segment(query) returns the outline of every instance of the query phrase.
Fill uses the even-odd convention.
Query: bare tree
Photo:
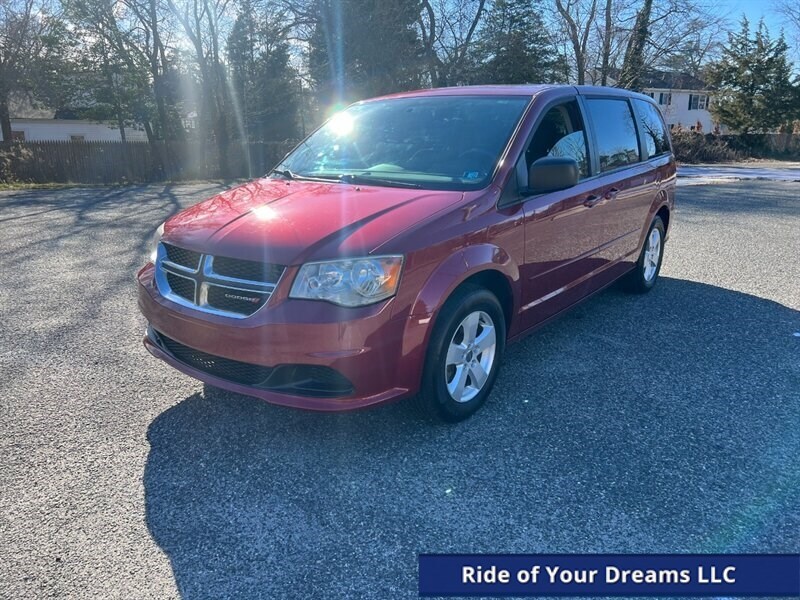
[[[640,0],[605,0],[603,7],[599,6],[588,42],[586,54],[587,58],[586,67],[586,82],[591,84],[608,85],[612,84],[619,76],[619,70],[625,53]]]
[[[229,11],[229,0],[165,0],[172,14],[177,20],[181,30],[189,42],[200,73],[202,95],[201,104],[201,120],[213,135],[219,155],[220,167],[224,175],[227,170],[227,160],[228,144],[230,139],[229,120],[231,113],[235,113],[228,87],[227,77],[222,58],[222,46],[229,32],[232,15]]]
[[[795,43],[796,51],[800,51],[800,4],[792,0],[777,0],[774,10],[782,17],[785,24],[792,33],[792,37]]]
[[[472,49],[478,27],[485,12],[486,0],[422,0],[420,17],[418,21],[423,48],[428,66],[431,85],[437,87],[456,84],[461,82],[463,70],[468,67],[469,54]]]
[[[597,0],[556,0],[555,5],[559,15],[565,27],[573,52],[577,83],[582,86],[585,82],[587,66],[587,50],[590,33],[593,27],[597,6]]]
[[[613,23],[612,14],[613,0],[606,0],[604,12],[604,25],[603,34],[601,74],[601,85],[607,85],[610,66],[610,60],[613,32]]]
[[[551,17],[554,29],[560,29],[563,44],[567,47],[575,82],[619,86],[620,72],[635,31],[645,31],[636,25],[645,3],[641,0],[555,0]],[[714,0],[652,0],[648,18],[639,21],[639,26],[646,26],[646,37],[638,40],[634,46],[641,55],[641,64],[633,70],[640,73],[657,68],[677,69],[698,76],[702,66],[716,55],[726,26],[724,14],[713,4]]]
[[[182,130],[172,119],[167,107],[164,78],[169,68],[166,45],[163,34],[164,8],[155,0],[123,0],[113,5],[104,0],[62,0],[69,16],[73,22],[80,25],[87,45],[98,47],[97,40],[102,40],[102,63],[108,68],[108,62],[120,63],[133,87],[133,102],[137,107],[136,120],[142,123],[151,142],[157,137],[176,138]],[[151,124],[152,116],[149,109],[154,98],[157,111],[158,135],[153,131]],[[125,138],[121,108],[122,102],[117,102],[118,120],[122,138]]]
[[[43,79],[57,69],[61,48],[64,42],[64,32],[61,20],[57,12],[57,6],[50,4],[48,0],[0,0],[0,128],[4,140],[9,141],[12,135],[10,122],[9,105],[12,94],[30,94],[44,83]]]
[[[704,66],[718,55],[729,26],[726,15],[714,3],[706,4],[698,0],[690,2],[683,0],[656,0],[653,5],[647,43],[644,50],[643,61],[643,69],[662,68],[683,72],[699,77]]]
[[[618,86],[639,90],[641,79],[644,73],[644,59],[645,47],[649,38],[653,0],[644,0],[642,7],[638,11],[633,31],[629,39],[622,68],[618,82]]]
[[[167,53],[169,34],[165,11],[161,0],[126,0],[127,5],[136,16],[143,32],[143,44],[141,44],[141,53],[147,61],[152,79],[153,89],[162,136],[168,139],[175,139],[183,136],[183,130],[181,124],[169,113],[166,85],[166,80],[171,68]]]

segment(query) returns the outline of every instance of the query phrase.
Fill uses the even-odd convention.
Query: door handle
[[[604,196],[606,200],[614,200],[617,196],[620,191],[620,190],[616,188],[612,188],[607,191],[606,192]]]
[[[601,196],[593,194],[587,197],[583,203],[585,207],[590,208],[594,206],[603,199]]]

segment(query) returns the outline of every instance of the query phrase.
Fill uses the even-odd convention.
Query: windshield
[[[356,104],[337,114],[308,138],[275,169],[285,176],[330,179],[367,184],[461,190],[481,188],[488,184],[503,151],[530,99],[526,96],[499,97],[495,96],[434,96],[380,100]]]

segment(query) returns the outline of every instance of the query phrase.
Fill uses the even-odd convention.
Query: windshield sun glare
[[[530,99],[526,96],[428,96],[369,101],[356,104],[336,114],[308,138],[276,168],[276,172],[291,172],[294,176],[345,182],[359,181],[364,184],[458,190],[478,189],[487,185],[500,161],[503,152]]]

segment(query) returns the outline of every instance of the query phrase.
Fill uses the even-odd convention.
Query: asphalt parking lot
[[[800,183],[753,181],[681,188],[660,283],[650,295],[633,297],[611,288],[510,349],[492,398],[478,416],[454,427],[423,423],[403,403],[357,413],[320,415],[275,407],[244,397],[207,389],[149,356],[140,342],[145,323],[136,308],[134,273],[143,262],[150,233],[166,216],[213,193],[220,185],[206,184],[0,192],[0,598],[416,598],[416,559],[419,552],[800,552]]]

